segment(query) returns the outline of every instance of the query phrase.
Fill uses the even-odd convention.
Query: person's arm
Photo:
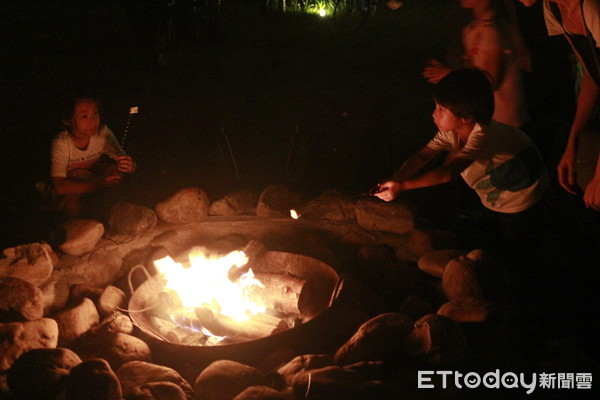
[[[123,173],[132,173],[136,171],[137,165],[129,155],[127,155],[116,138],[113,132],[107,126],[103,126],[103,133],[105,136],[106,144],[105,142],[104,152],[108,154],[112,158],[116,161],[118,170]]]
[[[576,163],[578,140],[581,133],[591,118],[594,110],[600,98],[600,89],[596,84],[588,71],[584,67],[584,74],[578,98],[575,116],[572,125],[570,129],[566,147],[560,161],[557,166],[558,178],[559,184],[568,192],[572,194],[577,194],[576,171]]]
[[[444,183],[451,181],[454,176],[461,173],[465,169],[472,164],[473,160],[469,159],[455,157],[451,162],[447,164],[426,172],[411,179],[405,180],[401,182],[402,190],[408,190],[432,186]]]
[[[411,178],[427,165],[439,152],[439,150],[435,150],[426,145],[416,153],[409,157],[391,179],[378,183],[376,191],[371,194],[385,201],[390,201],[396,198],[401,191],[400,184],[401,181]]]
[[[428,61],[422,73],[422,75],[429,83],[436,84],[450,72],[452,69],[435,59],[433,59]]]
[[[400,168],[393,176],[391,180],[399,181],[411,178],[421,171],[430,161],[440,153],[440,150],[436,150],[426,145],[417,152],[411,156],[404,162]]]
[[[82,181],[63,177],[53,177],[52,182],[55,192],[60,195],[70,195],[91,193],[105,186],[110,186],[118,184],[121,178],[121,175],[112,175],[101,179],[89,180]]]
[[[390,180],[384,182],[379,185],[379,191],[374,195],[387,202],[393,200],[403,191],[433,186],[451,181],[454,176],[461,172],[471,164],[474,160],[455,157],[443,165],[425,173],[414,176],[429,161],[439,152],[426,146],[420,152],[407,161],[408,165],[406,169],[402,168],[400,172],[406,172],[406,174],[397,174]],[[421,167],[413,171],[419,164]],[[407,173],[412,172],[410,176]]]
[[[600,211],[600,151],[596,162],[596,166],[595,175],[585,188],[584,200],[586,207],[591,208],[595,210]]]
[[[504,78],[505,68],[504,64],[505,50],[503,46],[503,42],[502,37],[496,26],[492,24],[487,24],[483,30],[477,46],[472,49],[467,49],[467,67],[480,69],[488,73],[495,91],[500,85]]]

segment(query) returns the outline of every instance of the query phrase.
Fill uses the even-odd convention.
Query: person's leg
[[[529,252],[531,248],[536,246],[543,238],[545,230],[545,223],[544,212],[546,205],[545,199],[542,199],[528,209],[518,213],[504,214],[499,215],[502,239],[507,250],[519,255],[523,255]]]
[[[66,217],[76,217],[82,214],[82,202],[81,195],[66,195],[64,203],[63,211]]]
[[[130,201],[129,190],[129,183],[125,176],[120,184],[110,187],[104,188],[96,192],[86,195],[82,208],[82,214],[89,218],[95,219],[104,223],[108,222],[110,215],[110,210],[115,203],[122,201]]]

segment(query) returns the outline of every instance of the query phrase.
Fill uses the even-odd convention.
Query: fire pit
[[[335,301],[342,280],[334,269],[319,260],[299,254],[265,250],[253,255],[250,264],[255,277],[260,279],[269,278],[260,292],[267,300],[269,310],[256,320],[251,321],[248,329],[244,322],[230,324],[228,319],[218,318],[200,306],[191,317],[179,313],[171,314],[172,321],[166,321],[164,316],[165,300],[167,281],[160,273],[150,277],[132,292],[129,304],[130,317],[152,348],[154,358],[167,365],[178,366],[183,363],[203,367],[216,360],[228,359],[259,367],[265,366],[270,355],[286,351],[300,353],[327,351],[349,337],[364,319],[356,313],[336,306]],[[236,269],[232,267],[229,271],[230,278],[237,279],[237,274]],[[218,336],[233,333],[238,335],[232,339],[228,336]],[[281,293],[281,302],[273,293]],[[296,295],[296,301],[290,301]]]

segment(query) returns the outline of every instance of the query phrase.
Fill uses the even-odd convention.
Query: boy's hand
[[[134,171],[134,165],[135,165],[131,157],[127,155],[119,155],[121,156],[116,156],[115,159],[117,162],[117,167],[120,172],[126,173],[130,173]]]
[[[382,183],[378,184],[378,190],[372,192],[372,196],[373,195],[385,201],[393,201],[402,190],[402,186],[401,183],[394,181],[387,181]]]

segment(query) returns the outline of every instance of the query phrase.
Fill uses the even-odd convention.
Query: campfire
[[[334,398],[376,398],[372,377],[383,383],[389,375],[382,362],[409,372],[414,366],[445,367],[463,359],[467,342],[458,321],[485,321],[502,307],[501,298],[493,294],[506,292],[499,274],[486,272],[501,268],[478,249],[466,254],[453,248],[421,254],[418,267],[426,276],[390,257],[388,246],[394,245],[398,258],[427,246],[415,246],[415,242],[432,239],[409,223],[410,210],[393,204],[395,219],[381,218],[381,203],[359,202],[356,207],[356,221],[342,222],[323,219],[315,222],[305,208],[298,220],[246,216],[210,219],[202,222],[158,225],[135,234],[111,232],[105,238],[96,221],[82,221],[70,230],[88,228],[86,240],[74,239],[56,255],[47,244],[33,244],[5,250],[5,266],[31,280],[4,277],[5,303],[26,322],[9,319],[5,326],[4,368],[11,374],[10,392],[40,390],[40,397],[24,396],[14,398],[47,398],[49,379],[40,379],[39,366],[50,366],[49,373],[54,377],[54,364],[70,369],[71,384],[83,383],[78,374],[105,370],[123,389],[123,399],[153,378],[170,386],[175,373],[184,393],[195,393],[198,398],[209,398],[206,391],[240,393],[248,384],[288,394],[292,391],[300,398],[327,392]],[[385,298],[342,269],[343,275],[319,259],[337,260],[325,251],[320,259],[310,257],[322,242],[339,252],[361,248],[356,254],[367,267],[383,265],[392,272],[388,287],[406,298],[400,307],[401,312],[386,312]],[[437,311],[420,294],[448,299]],[[258,378],[239,386],[240,378],[250,371]],[[393,377],[389,382],[404,391],[406,386],[404,374],[398,382]],[[380,235],[374,227],[392,227],[395,233]],[[145,213],[126,213],[140,216],[136,224],[146,226]],[[104,385],[86,385],[85,390],[103,391]],[[442,292],[429,293],[434,283]],[[279,250],[267,250],[260,240]],[[396,231],[403,226],[413,230],[402,233]],[[201,243],[219,251],[193,246]],[[50,309],[43,310],[42,294]],[[88,240],[90,235],[98,236],[96,242]],[[215,376],[223,377],[215,387]],[[128,283],[129,297],[123,292]]]
[[[298,254],[269,251],[258,241],[251,241],[241,250],[236,250],[224,255],[214,254],[204,247],[193,247],[175,260],[169,256],[153,261],[158,273],[141,285],[133,294],[130,300],[131,317],[135,324],[150,337],[168,345],[197,348],[226,347],[269,338],[302,326],[328,308],[338,279],[337,273],[329,266],[315,259]]]
[[[193,345],[212,345],[236,343],[261,338],[293,327],[294,322],[301,319],[298,303],[299,296],[305,281],[291,275],[260,272],[256,274],[249,265],[249,258],[244,251],[235,251],[223,256],[211,255],[206,248],[196,247],[190,250],[187,263],[178,263],[168,256],[154,262],[165,284],[164,288],[158,295],[158,305],[152,312],[151,320],[153,325],[166,340],[175,343]]]

